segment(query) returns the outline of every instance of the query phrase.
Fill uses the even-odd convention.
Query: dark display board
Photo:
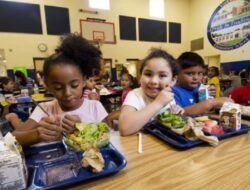
[[[120,33],[120,39],[125,40],[136,40],[136,18],[134,17],[123,16],[119,16]]]
[[[139,18],[139,40],[142,41],[159,42],[167,42],[167,31],[166,33],[167,28],[167,24],[165,21],[161,21],[146,19]]]
[[[21,3],[5,1],[0,1],[0,32],[12,32],[25,33],[29,33],[42,34],[41,16],[40,13],[40,6],[36,4]]]
[[[55,35],[59,35],[63,34],[70,33],[70,25],[69,16],[69,12],[68,8],[57,7],[51,6],[45,6],[45,12],[47,28],[47,34]]]
[[[172,43],[181,43],[181,25],[182,24],[178,23],[169,22],[169,42]]]

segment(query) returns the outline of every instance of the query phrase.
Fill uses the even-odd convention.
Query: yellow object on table
[[[38,93],[40,94],[34,94],[30,97],[32,97],[32,99],[36,100],[43,99],[44,98],[44,94]]]

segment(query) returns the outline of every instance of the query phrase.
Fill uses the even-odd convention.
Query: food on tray
[[[90,168],[93,172],[98,173],[102,171],[104,167],[104,160],[101,153],[100,153],[98,149],[92,148],[90,148],[90,149],[84,152],[83,155],[82,163],[83,167],[88,168]]]
[[[157,120],[163,125],[170,128],[180,128],[184,127],[185,123],[186,123],[186,119],[182,116],[181,115],[173,114],[169,111],[166,111],[161,113],[156,116],[156,120]]]
[[[205,132],[216,135],[220,134],[224,134],[224,131],[222,126],[218,125],[218,122],[215,120],[209,119],[208,116],[203,116],[194,118],[196,120],[194,121],[199,121],[203,124],[202,129]]]
[[[206,120],[208,121],[204,121],[205,126],[212,127],[218,125],[218,122],[215,120]]]
[[[189,117],[184,118],[183,116],[171,114],[169,111],[167,111],[157,115],[156,118],[162,125],[167,127],[171,129],[174,132],[180,135],[182,135],[186,138],[190,140],[195,140],[199,139],[205,141],[214,146],[218,145],[218,141],[219,142],[217,137],[211,135],[207,136],[207,135],[203,133],[203,127],[206,126],[205,123],[206,121],[208,126],[217,125],[217,121],[209,120],[208,116],[198,118],[198,120],[204,120],[204,122],[198,121],[195,118]]]
[[[109,142],[109,131],[108,127],[106,123],[101,122],[99,123],[88,123],[90,124],[82,123],[77,123],[76,126],[77,130],[72,134],[71,134],[67,137],[65,139],[66,144],[73,148],[74,150],[79,151],[84,151],[92,147],[92,146],[96,148],[100,148],[108,144]]]
[[[217,125],[209,125],[211,126],[206,125],[202,128],[204,132],[206,132],[212,134],[219,135],[220,134],[224,134],[224,132],[223,128],[219,125],[215,124]]]
[[[241,106],[241,114],[246,116],[250,116],[250,106]]]
[[[208,116],[201,116],[193,118],[197,121],[202,122],[210,120]]]
[[[220,111],[220,124],[221,126],[226,127],[232,128],[238,130],[241,128],[241,114],[240,105],[238,104],[226,102],[227,103],[224,103]]]

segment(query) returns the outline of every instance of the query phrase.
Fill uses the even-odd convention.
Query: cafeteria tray
[[[144,126],[144,130],[156,137],[160,139],[174,147],[180,149],[187,149],[203,144],[207,143],[206,142],[199,140],[195,140],[193,141],[188,139],[181,135],[177,134],[170,129],[162,125],[157,121],[155,120],[149,123]],[[250,130],[250,126],[249,126],[245,124],[241,124],[241,129],[238,130],[226,128],[222,128],[224,129],[224,134],[216,135],[213,136],[217,136],[219,140],[223,139],[246,133]]]
[[[100,149],[100,151],[105,161],[105,165],[103,169],[100,173],[94,173],[90,170],[81,166],[82,152],[65,151],[66,150],[62,143],[56,143],[56,144],[30,148],[29,150],[25,151],[26,164],[27,164],[29,172],[28,188],[26,188],[30,190],[43,189],[55,189],[72,185],[73,184],[83,182],[90,180],[94,180],[105,176],[113,174],[120,171],[125,167],[127,162],[121,153],[110,143],[106,146]],[[75,168],[80,168],[77,173],[72,170],[72,165],[74,169]]]

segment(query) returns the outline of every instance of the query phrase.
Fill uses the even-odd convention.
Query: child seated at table
[[[0,87],[1,91],[0,89],[0,94],[4,94],[2,95],[9,94],[13,94],[14,88],[14,83],[12,79],[8,77],[1,77],[0,82]]]
[[[86,85],[83,91],[83,97],[91,100],[100,100],[100,97],[95,88],[96,85],[95,78],[94,76],[90,77],[86,80]]]
[[[220,97],[221,90],[220,89],[219,73],[219,71],[218,67],[212,66],[213,67],[209,67],[208,70],[208,79],[207,84],[210,85],[214,85],[215,87],[215,92],[216,92],[215,96],[216,98]]]
[[[221,107],[225,102],[232,102],[232,99],[225,97],[207,99],[207,100],[199,102],[199,90],[203,76],[205,65],[202,57],[195,53],[191,52],[185,52],[179,56],[178,60],[178,64],[180,69],[178,76],[177,83],[173,88],[174,97],[176,102],[179,106],[183,107],[185,111],[185,115],[190,115],[203,114],[212,109]]]
[[[75,129],[75,124],[80,122],[89,123],[95,123],[104,121],[107,116],[107,112],[99,101],[85,99],[82,95],[86,82],[86,78],[87,78],[93,75],[93,71],[100,71],[100,62],[101,54],[100,50],[92,45],[85,39],[77,35],[71,34],[66,36],[62,40],[62,44],[56,49],[55,53],[50,56],[45,60],[43,68],[44,77],[44,81],[49,91],[53,94],[55,98],[53,101],[40,103],[35,109],[28,120],[17,130],[13,132],[19,142],[23,145],[30,145],[39,142],[49,142],[63,139],[62,138],[62,133],[69,134],[73,133]]]
[[[246,78],[248,82],[246,85],[234,88],[229,94],[229,96],[236,102],[234,103],[238,103],[244,105],[249,105],[250,103],[250,67],[248,67],[245,72]]]
[[[175,84],[176,80],[177,71],[176,62],[174,58],[169,54],[163,50],[159,49],[152,49],[151,53],[142,61],[142,65],[140,71],[141,76],[140,79],[140,83],[141,87],[133,90],[129,92],[122,106],[121,112],[119,118],[119,128],[120,134],[124,136],[133,134],[139,131],[142,127],[159,113],[169,109],[174,113],[182,113],[183,109],[175,104],[173,97],[173,93],[171,91],[171,87]]]
[[[121,101],[121,105],[122,105],[128,93],[133,89],[137,87],[137,83],[135,78],[130,74],[127,72],[125,72],[121,74],[120,78],[120,82],[122,89]],[[115,120],[118,120],[121,110],[120,109],[118,110],[113,111],[108,115],[107,119],[108,125],[111,127],[116,127],[114,123]]]

